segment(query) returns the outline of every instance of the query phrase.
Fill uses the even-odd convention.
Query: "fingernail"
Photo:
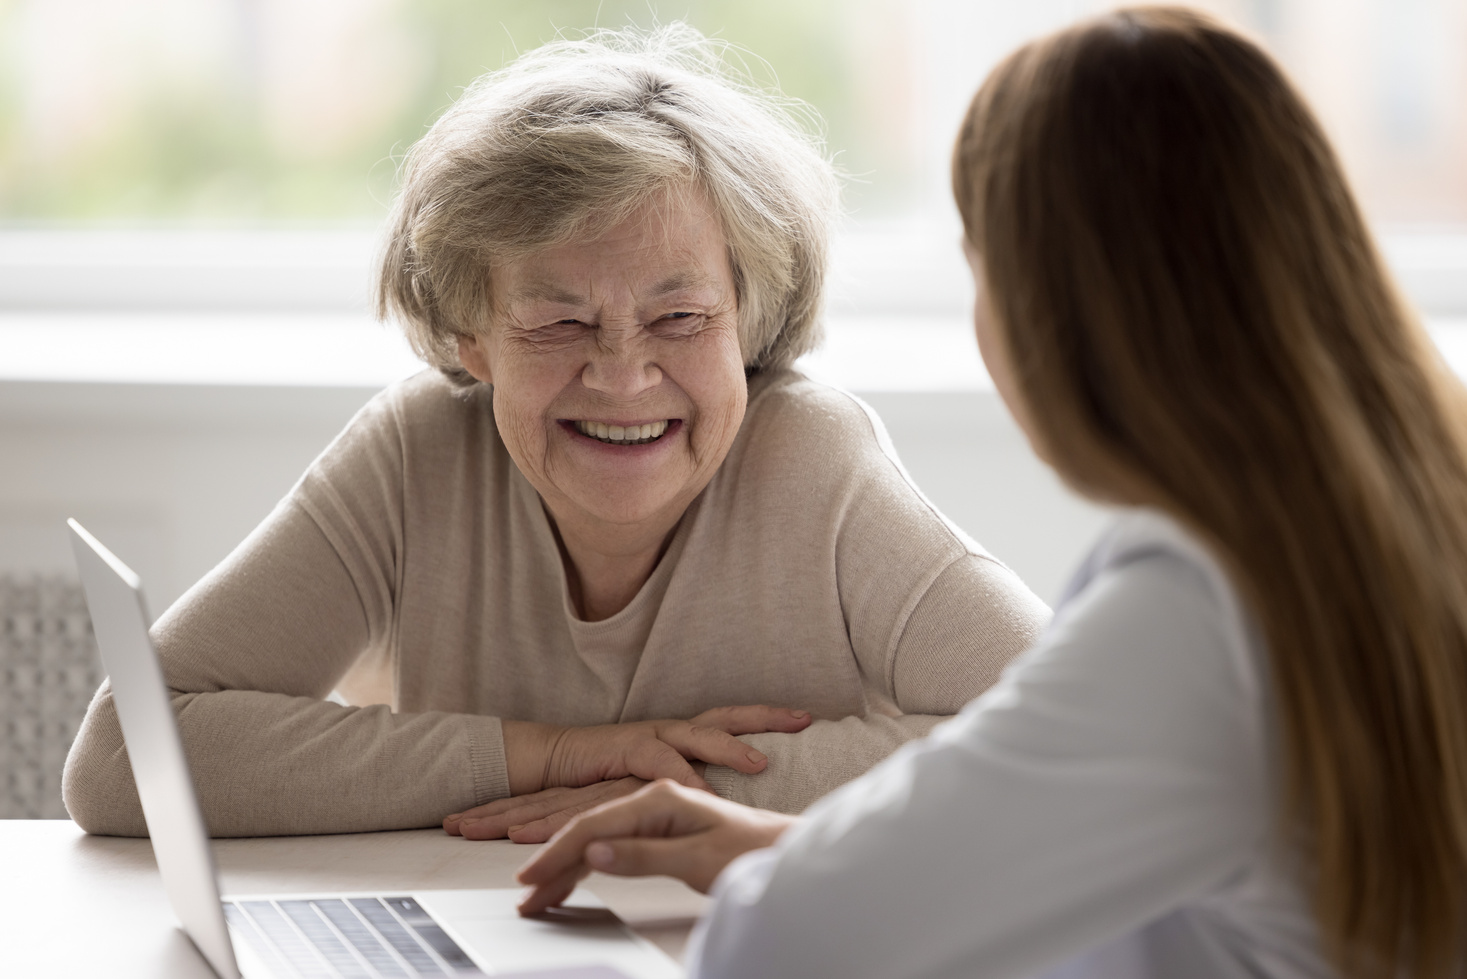
[[[791,710],[791,715],[798,719],[802,719],[809,716],[809,712],[804,710]]]
[[[524,824],[519,824],[508,827],[507,833],[512,834],[524,828]]]
[[[445,817],[445,822],[450,822],[459,820],[463,818],[463,813],[454,813],[456,814],[451,814]]]
[[[588,864],[597,869],[606,869],[612,865],[614,858],[613,848],[609,844],[602,842],[595,842],[588,846],[585,854],[585,858]]]
[[[766,756],[757,750],[751,749],[746,752],[746,756],[750,762],[758,764],[767,760]]]

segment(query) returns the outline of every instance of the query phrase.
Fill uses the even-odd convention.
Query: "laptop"
[[[578,889],[560,913],[527,920],[516,913],[517,889],[411,891],[329,894],[221,896],[212,851],[161,668],[150,638],[140,579],[75,520],[67,521],[99,648],[111,687],[158,867],[171,905],[189,938],[221,979],[272,977],[492,977],[525,979],[681,979],[683,970],[659,949],[633,933],[591,893]]]

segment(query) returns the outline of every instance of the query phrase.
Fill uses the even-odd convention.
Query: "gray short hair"
[[[474,383],[458,361],[457,338],[482,332],[492,307],[488,269],[543,247],[587,238],[614,225],[669,186],[694,185],[706,194],[723,226],[738,294],[745,369],[755,371],[785,367],[817,344],[830,231],[839,211],[839,181],[819,139],[800,125],[801,105],[757,88],[730,67],[727,47],[680,23],[652,31],[598,31],[582,39],[554,41],[477,80],[410,151],[401,169],[401,189],[391,217],[377,288],[377,315],[399,320],[416,354],[462,384]]]

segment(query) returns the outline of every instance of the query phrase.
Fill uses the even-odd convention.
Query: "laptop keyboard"
[[[378,979],[405,979],[422,976],[484,976],[451,937],[410,897],[363,898],[224,902],[225,914],[232,928],[247,939],[264,960],[286,966],[305,979]]]

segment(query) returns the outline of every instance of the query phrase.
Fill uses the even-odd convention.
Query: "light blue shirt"
[[[1215,560],[1172,520],[1139,510],[1119,519],[1080,568],[1042,641],[1012,664],[1000,682],[925,741],[909,744],[871,772],[819,801],[776,847],[747,854],[724,870],[690,950],[691,974],[699,979],[774,979],[778,977],[1042,977],[1052,979],[1329,977],[1292,853],[1278,842],[1277,772],[1279,744],[1270,706],[1267,656],[1257,632]]]

